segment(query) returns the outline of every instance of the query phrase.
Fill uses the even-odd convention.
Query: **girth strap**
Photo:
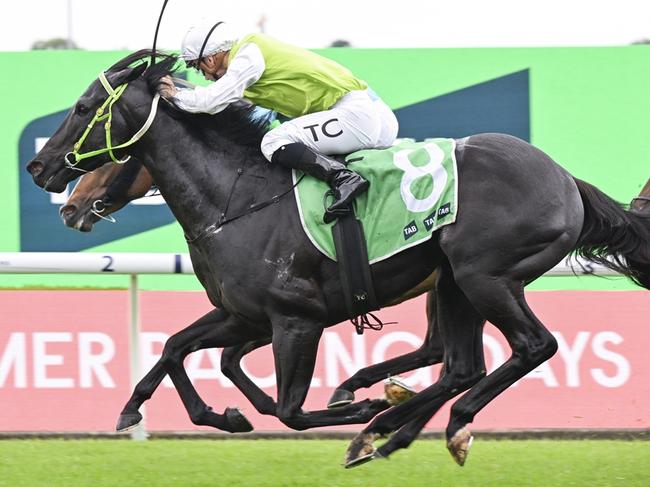
[[[347,215],[340,217],[332,228],[332,233],[336,251],[339,272],[345,305],[358,334],[362,334],[365,329],[380,330],[384,325],[376,316],[369,312],[380,308],[375,294],[362,223],[355,217],[353,209]],[[373,319],[374,323],[369,320],[367,313]]]

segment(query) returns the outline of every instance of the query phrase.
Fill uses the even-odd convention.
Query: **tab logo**
[[[414,236],[418,231],[418,228],[416,223],[413,219],[413,221],[409,223],[404,227],[403,231],[404,239],[407,240]]]
[[[435,224],[436,214],[436,212],[433,212],[423,220],[423,223],[427,231],[431,231]]]
[[[446,204],[440,207],[437,212],[437,216],[439,220],[443,218],[451,213],[451,205],[450,203],[446,203]]]

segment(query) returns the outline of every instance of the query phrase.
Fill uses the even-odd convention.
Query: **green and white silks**
[[[370,182],[369,190],[354,201],[357,218],[363,223],[370,263],[379,262],[401,251],[425,241],[439,228],[455,222],[457,211],[457,170],[455,156],[455,141],[451,139],[430,139],[424,142],[402,142],[387,149],[362,150],[349,155],[346,160],[350,169],[360,174]],[[336,260],[331,228],[334,223],[323,224],[324,196],[330,188],[326,183],[306,175],[294,190],[304,230],[314,245],[329,258]],[[294,170],[293,177],[295,183],[302,173]]]

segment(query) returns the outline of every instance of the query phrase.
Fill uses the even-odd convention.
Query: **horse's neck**
[[[144,150],[141,156],[166,202],[188,236],[196,235],[204,230],[208,226],[215,223],[227,205],[229,192],[237,173],[234,163],[245,155],[243,148],[229,148],[229,153],[208,150],[206,144],[196,143],[189,147],[183,138],[177,138],[170,144],[168,135],[161,138],[155,136]]]

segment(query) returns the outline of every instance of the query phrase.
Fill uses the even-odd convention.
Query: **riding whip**
[[[156,27],[155,32],[152,49],[151,60],[150,66],[154,66],[152,65],[155,64],[156,48],[157,39],[161,22],[168,0],[164,0],[163,4],[158,20]]]

